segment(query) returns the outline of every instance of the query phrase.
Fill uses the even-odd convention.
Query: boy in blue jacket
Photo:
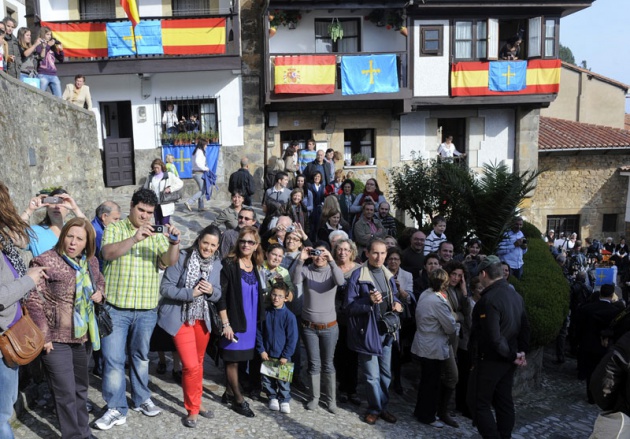
[[[295,351],[298,339],[298,330],[296,317],[285,305],[289,292],[289,288],[287,284],[280,280],[273,284],[270,296],[272,306],[267,308],[264,321],[257,331],[257,339],[256,348],[263,361],[267,361],[273,358],[279,360],[280,364],[286,364],[291,358]],[[269,399],[269,409],[286,414],[290,413],[290,383],[280,380],[273,379],[265,375],[261,375],[261,384]]]

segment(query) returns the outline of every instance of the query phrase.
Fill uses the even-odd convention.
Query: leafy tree
[[[562,61],[575,65],[576,65],[574,56],[570,48],[561,44],[560,43],[559,52],[559,56]]]

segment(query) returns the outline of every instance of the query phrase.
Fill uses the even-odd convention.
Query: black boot
[[[454,389],[449,389],[443,386],[442,385],[439,397],[438,406],[438,415],[440,420],[445,424],[454,428],[459,428],[459,424],[449,415],[448,410],[448,405],[451,398],[454,392]]]

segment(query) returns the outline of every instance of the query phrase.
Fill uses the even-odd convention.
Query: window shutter
[[[542,17],[536,17],[529,19],[528,27],[528,57],[541,57],[541,39]]]
[[[488,23],[487,30],[488,28],[487,45],[487,60],[498,60],[499,42],[498,40],[499,36],[499,23],[498,19],[493,19],[488,19]]]

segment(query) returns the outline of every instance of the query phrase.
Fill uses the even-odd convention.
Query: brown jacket
[[[34,290],[30,293],[26,305],[32,318],[45,335],[45,342],[72,343],[82,343],[87,341],[87,334],[80,338],[74,338],[74,306],[76,290],[76,271],[53,249],[33,259],[30,265],[49,267],[46,271],[49,279],[42,279],[36,287],[40,294]],[[105,288],[104,278],[100,272],[97,258],[93,257],[89,261],[94,279],[94,290],[104,293]],[[42,294],[46,302],[42,301]]]

